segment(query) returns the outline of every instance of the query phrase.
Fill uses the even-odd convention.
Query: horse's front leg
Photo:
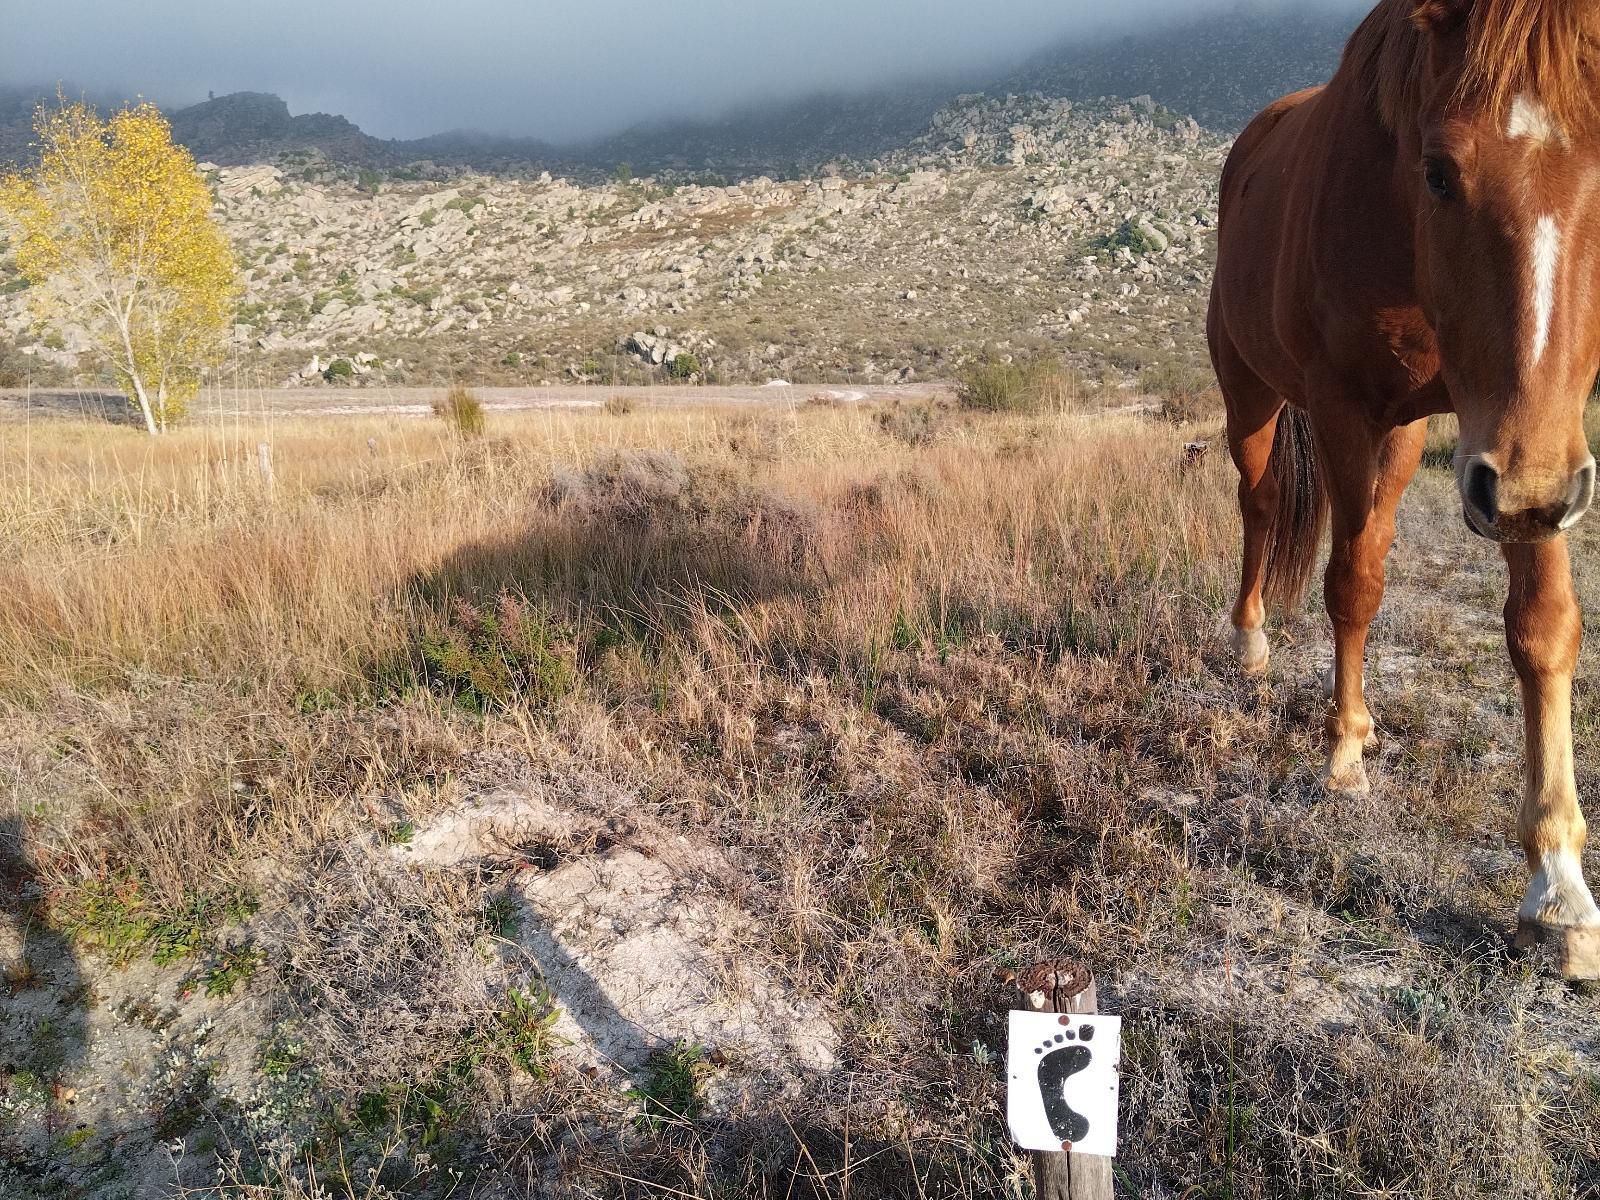
[[[1571,731],[1572,681],[1582,633],[1581,615],[1574,591],[1566,541],[1563,536],[1539,544],[1504,544],[1510,579],[1505,615],[1508,650],[1519,679],[1525,722],[1525,786],[1517,830],[1532,878],[1519,911],[1518,944],[1525,947],[1542,938],[1551,941],[1561,953],[1565,975],[1600,978],[1600,912],[1583,877],[1582,857],[1587,831],[1576,792]]]
[[[1319,425],[1317,435],[1329,492],[1332,545],[1325,577],[1325,601],[1333,627],[1335,656],[1329,710],[1325,723],[1330,748],[1321,779],[1328,790],[1362,792],[1369,790],[1362,752],[1374,739],[1374,725],[1364,697],[1364,655],[1369,626],[1378,611],[1385,585],[1385,559],[1395,536],[1395,509],[1420,460],[1426,429],[1426,421],[1381,432]]]

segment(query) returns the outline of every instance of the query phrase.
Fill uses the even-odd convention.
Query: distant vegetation
[[[1043,411],[1063,411],[1087,392],[1081,379],[1052,360],[1040,359],[1027,364],[991,361],[972,366],[962,373],[957,386],[957,397],[961,408],[996,413],[1035,413]]]
[[[35,119],[40,155],[33,169],[0,177],[0,224],[16,236],[16,263],[36,319],[53,326],[69,322],[84,330],[138,408],[149,433],[166,432],[199,389],[202,369],[220,360],[238,291],[238,272],[228,240],[211,218],[212,196],[188,152],[172,144],[170,127],[158,109],[144,103],[102,120],[88,104],[62,101],[56,107],[40,106]],[[60,328],[52,328],[43,341],[50,350],[66,348]]]

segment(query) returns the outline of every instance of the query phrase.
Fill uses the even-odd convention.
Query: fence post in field
[[[1078,1015],[1097,1015],[1097,995],[1093,976],[1086,966],[1070,960],[1061,959],[1037,963],[1017,974],[1012,983],[1022,993],[1023,1007],[1036,1011]],[[1073,1153],[1052,1153],[1035,1151],[1032,1157],[1037,1200],[1113,1200],[1113,1158]]]
[[[258,443],[258,460],[260,473],[263,481],[269,487],[273,484],[274,480],[270,446],[267,442]]]

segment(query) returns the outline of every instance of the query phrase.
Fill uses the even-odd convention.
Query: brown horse
[[[1600,5],[1588,0],[1383,0],[1355,33],[1330,84],[1282,99],[1260,114],[1238,139],[1223,173],[1218,263],[1207,326],[1212,358],[1227,401],[1229,446],[1239,473],[1244,532],[1241,590],[1232,615],[1235,649],[1247,673],[1266,668],[1263,597],[1298,603],[1331,510],[1332,543],[1324,587],[1336,643],[1324,781],[1331,789],[1366,789],[1362,753],[1374,732],[1362,685],[1367,629],[1379,606],[1397,505],[1420,460],[1428,415],[1455,412],[1461,428],[1455,472],[1468,527],[1500,544],[1510,572],[1505,630],[1524,705],[1527,764],[1519,833],[1532,877],[1519,913],[1519,945],[1543,936],[1558,947],[1567,975],[1600,976],[1600,915],[1581,870],[1586,830],[1576,794],[1571,737],[1571,688],[1582,628],[1563,533],[1582,517],[1594,494],[1595,470],[1581,419],[1600,361]]]

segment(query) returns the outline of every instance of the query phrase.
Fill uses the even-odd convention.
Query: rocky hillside
[[[364,380],[399,383],[465,377],[502,382],[639,380],[671,374],[727,380],[846,378],[875,382],[946,376],[977,355],[1049,351],[1095,372],[1197,362],[1222,140],[1149,100],[1081,105],[1035,95],[999,99],[975,94],[940,110],[922,134],[894,154],[832,174],[784,183],[762,175],[730,186],[675,185],[653,178],[588,186],[548,174],[526,179],[460,173],[443,181],[371,180],[317,153],[250,167],[205,166],[215,186],[218,216],[236,244],[248,283],[232,338],[233,367],[264,383]],[[81,330],[35,331],[21,290],[0,264],[0,368],[92,372]]]
[[[373,161],[386,157],[389,144],[370,137],[345,118],[321,113],[292,116],[286,102],[274,95],[242,91],[171,113],[174,138],[187,146],[196,157],[233,164],[258,162],[289,150],[317,149],[335,160],[350,162]]]

